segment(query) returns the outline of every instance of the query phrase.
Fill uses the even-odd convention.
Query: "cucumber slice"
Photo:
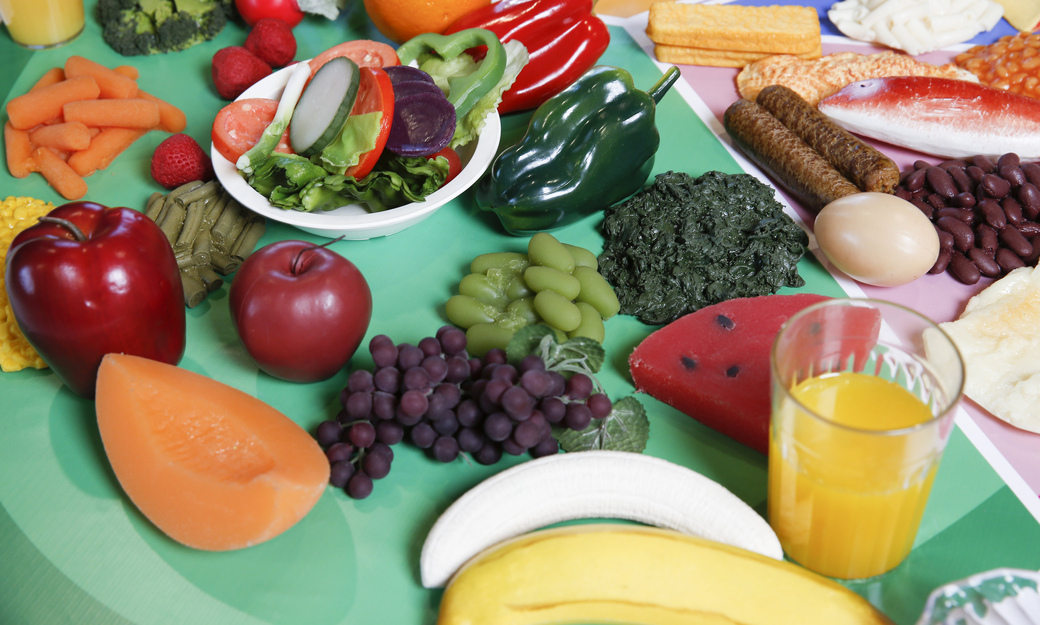
[[[307,157],[320,153],[341,131],[355,103],[359,85],[359,67],[355,62],[345,57],[336,57],[319,68],[305,88],[292,115],[289,132],[291,146],[297,154]]]

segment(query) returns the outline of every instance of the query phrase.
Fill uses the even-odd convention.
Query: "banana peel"
[[[604,523],[594,523],[539,530],[499,544],[474,557],[455,576],[443,594],[437,625],[556,625],[590,623],[623,623],[635,625],[893,625],[892,621],[859,595],[840,584],[787,561],[779,561],[732,546],[662,528]]]

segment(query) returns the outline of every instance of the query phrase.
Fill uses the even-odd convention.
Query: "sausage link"
[[[752,161],[799,199],[807,209],[816,212],[835,199],[859,192],[858,188],[846,178],[823,157],[763,108],[754,102],[744,99],[738,99],[726,109],[723,120],[724,126],[736,146]]]
[[[899,181],[900,171],[893,161],[834,122],[790,88],[779,84],[766,87],[756,96],[756,102],[797,135],[861,190],[886,193],[892,193]]]

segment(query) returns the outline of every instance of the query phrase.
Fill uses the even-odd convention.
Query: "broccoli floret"
[[[99,0],[97,6],[98,19],[103,28],[102,38],[112,48],[125,56],[157,54],[183,50],[213,38],[224,28],[234,11],[233,0]]]

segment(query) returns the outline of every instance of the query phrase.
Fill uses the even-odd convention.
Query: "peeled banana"
[[[670,529],[747,549],[779,560],[784,556],[778,539],[766,521],[745,502],[717,482],[691,469],[656,457],[630,452],[597,450],[553,455],[518,464],[480,483],[454,502],[433,525],[424,544],[420,559],[421,581],[426,588],[442,587],[467,560],[490,546],[523,533],[565,521],[580,519],[622,519]]]
[[[449,584],[443,595],[437,625],[520,625],[598,623],[623,623],[634,625],[892,625],[892,621],[857,594],[841,585],[789,562],[775,560],[734,547],[666,529],[643,526],[597,523],[536,531],[497,545],[470,561]]]

